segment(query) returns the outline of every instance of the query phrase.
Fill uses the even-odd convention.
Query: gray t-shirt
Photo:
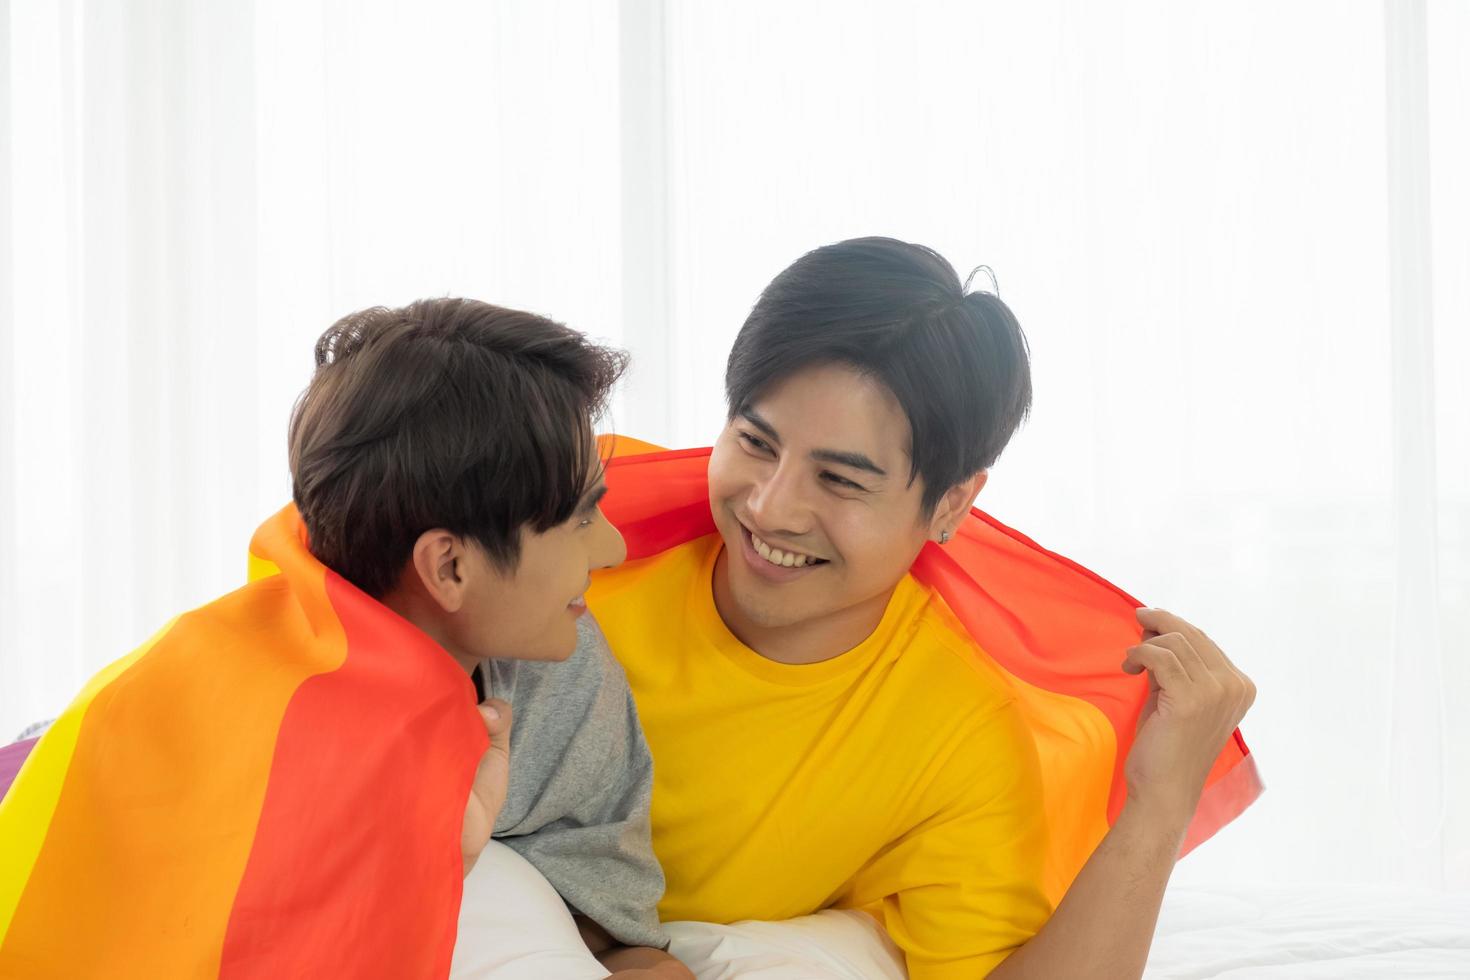
[[[521,854],[542,873],[572,909],[595,922],[624,945],[666,948],[670,941],[655,911],[666,883],[652,849],[649,817],[652,788],[652,761],[626,678],[594,619],[587,613],[578,622],[578,646],[564,662],[487,661],[486,694],[507,700],[514,709],[508,794],[492,836]]]

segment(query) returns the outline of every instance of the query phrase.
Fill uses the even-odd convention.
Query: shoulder
[[[880,683],[885,696],[898,711],[894,739],[922,751],[927,803],[945,807],[957,802],[994,799],[998,793],[1025,790],[1021,796],[1034,796],[1029,787],[1040,779],[1036,744],[1017,684],[968,633],[940,597],[917,582],[910,582],[917,611],[905,628]]]
[[[901,649],[896,650],[889,682],[911,687],[933,711],[957,713],[974,722],[991,713],[1017,713],[1015,682],[970,635],[938,593],[910,578],[905,584],[916,607],[915,614],[902,635]]]

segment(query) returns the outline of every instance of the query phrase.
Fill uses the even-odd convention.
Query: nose
[[[592,565],[594,569],[612,568],[621,564],[626,558],[627,550],[625,541],[620,531],[605,518],[598,521],[598,544],[592,554]]]
[[[798,475],[792,467],[779,465],[769,475],[755,483],[747,499],[747,510],[752,521],[758,525],[760,530],[797,537],[810,531],[810,512],[805,502]]]

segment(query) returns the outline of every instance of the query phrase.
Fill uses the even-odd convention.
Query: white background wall
[[[708,444],[720,427],[723,356],[761,286],[804,250],[851,235],[886,234],[934,245],[963,270],[986,262],[1032,341],[1035,413],[996,468],[981,506],[1139,595],[1197,619],[1258,681],[1262,694],[1244,729],[1269,786],[1260,804],[1180,868],[1180,879],[1470,882],[1470,624],[1470,195],[1460,175],[1470,171],[1470,8],[1457,0],[1204,3],[470,2],[0,0],[0,219],[0,577],[0,737],[57,711],[88,676],[174,614],[239,584],[251,529],[289,496],[283,440],[290,404],[310,374],[312,341],[336,316],[363,306],[457,293],[540,311],[634,350],[635,368],[614,415],[620,429],[671,445]]]

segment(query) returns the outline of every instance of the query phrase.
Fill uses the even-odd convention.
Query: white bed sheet
[[[1470,894],[1387,887],[1314,885],[1237,887],[1228,889],[1174,888],[1167,895],[1145,977],[1149,980],[1389,980],[1424,978],[1470,980]]]
[[[1470,895],[1388,888],[1327,886],[1231,888],[1227,889],[1171,888],[1165,902],[1144,980],[1470,980]],[[511,850],[494,841],[466,880],[452,980],[595,980],[607,974],[585,950],[564,904],[541,875]],[[903,980],[902,956],[872,920],[861,913],[829,911],[787,922],[671,923],[672,950],[705,980]]]

